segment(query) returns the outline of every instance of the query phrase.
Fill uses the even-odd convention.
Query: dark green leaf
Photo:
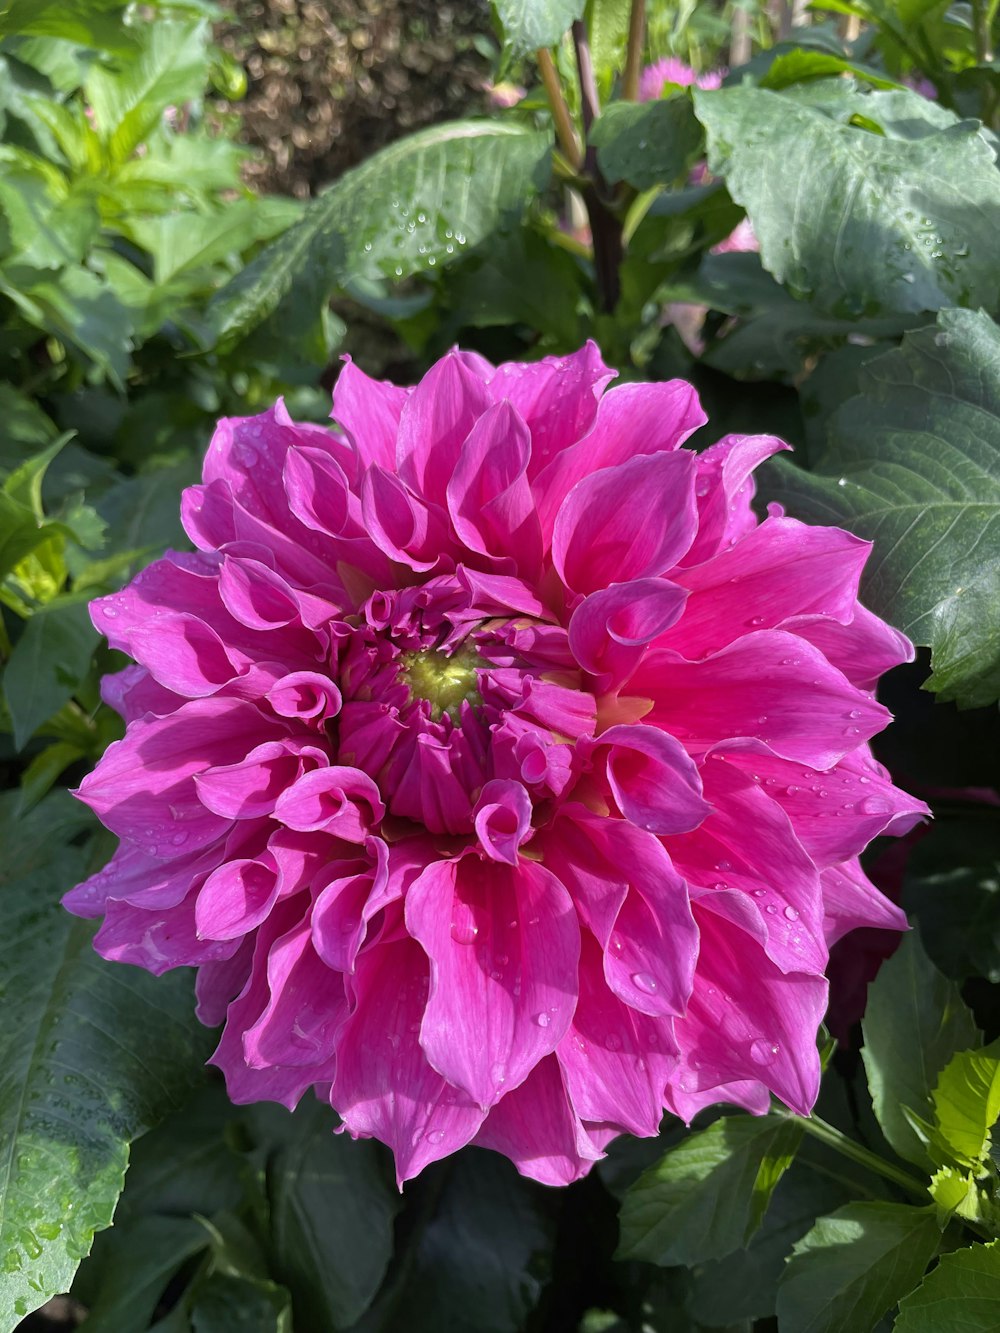
[[[778,464],[779,482],[772,492],[795,514],[816,522],[841,524],[876,544],[861,591],[870,606],[917,642],[933,648],[935,671],[927,687],[970,708],[991,703],[1000,692],[1000,639],[994,630],[1000,615],[1000,329],[982,312],[951,310],[939,313],[937,326],[907,334],[900,348],[866,363],[859,373],[860,395],[846,403],[831,422],[830,445],[813,473]]]
[[[144,1333],[172,1276],[188,1259],[208,1248],[209,1236],[205,1228],[195,1219],[151,1216],[134,1220],[126,1227],[114,1226],[105,1239],[102,1269],[103,1281],[88,1303],[87,1333]]]
[[[552,1240],[536,1187],[519,1178],[509,1163],[487,1152],[464,1152],[449,1163],[436,1166],[438,1178],[427,1186],[442,1191],[435,1210],[412,1243],[412,1249],[396,1256],[389,1283],[361,1325],[358,1333],[393,1333],[404,1326],[409,1333],[520,1333],[543,1290]]]
[[[190,1316],[192,1333],[292,1333],[292,1313],[288,1293],[281,1287],[263,1278],[244,1275],[236,1276],[216,1273],[200,1285],[191,1308]]]
[[[315,317],[332,291],[352,279],[399,278],[445,266],[519,216],[529,198],[548,178],[549,142],[546,135],[513,125],[491,121],[459,121],[433,127],[393,144],[343,176],[333,187],[309,205],[301,221],[272,243],[216,296],[209,305],[209,318],[218,339],[243,337],[288,297],[299,321]]]
[[[793,1244],[809,1230],[817,1216],[846,1203],[849,1197],[848,1192],[816,1172],[795,1163],[778,1184],[762,1225],[745,1248],[739,1248],[724,1258],[699,1266],[695,1271],[689,1309],[697,1320],[712,1327],[750,1318],[766,1318],[774,1314],[778,1285]]]
[[[749,1117],[725,1116],[704,1130],[691,1134],[641,1177],[627,1192],[621,1213],[621,1240],[617,1258],[640,1259],[665,1266],[696,1263],[719,1258],[746,1244],[763,1217],[773,1189],[793,1157],[803,1130],[784,1116]]]
[[[290,1288],[303,1327],[332,1328],[349,1325],[363,1313],[375,1295],[392,1253],[392,1220],[400,1204],[387,1176],[376,1144],[334,1134],[334,1116],[328,1106],[317,1105],[298,1112],[301,1123],[293,1142],[279,1152],[269,1173],[273,1236],[277,1276]]]
[[[940,1230],[933,1207],[924,1208],[885,1202],[851,1203],[818,1222],[796,1246],[779,1287],[776,1312],[782,1333],[871,1333],[883,1315],[916,1285],[940,1244]]]
[[[710,168],[725,177],[731,195],[745,207],[759,239],[764,266],[796,295],[812,300],[820,309],[846,317],[935,310],[948,305],[982,304],[992,309],[1000,302],[1000,271],[993,262],[991,245],[1000,198],[1000,179],[992,151],[975,122],[957,122],[939,129],[918,104],[926,101],[909,92],[852,94],[853,113],[882,126],[885,135],[873,134],[796,97],[750,87],[695,92],[695,109],[708,133]],[[914,107],[913,122],[902,117],[909,105]],[[839,111],[846,92],[835,90]],[[909,139],[915,124],[923,137]]]
[[[103,963],[91,948],[92,927],[67,915],[58,897],[88,872],[83,853],[66,844],[73,832],[89,825],[90,814],[69,798],[49,798],[26,816],[18,814],[18,792],[0,797],[0,840],[5,852],[0,873],[5,928],[0,943],[0,983],[5,1009],[0,1041],[0,1301],[5,1331],[51,1295],[68,1289],[77,1264],[89,1251],[94,1232],[109,1225],[122,1186],[130,1142],[180,1104],[212,1041],[194,1020],[190,980],[182,971],[156,979],[137,969]]]
[[[494,0],[494,6],[503,28],[506,45],[514,58],[531,54],[540,48],[547,48],[556,45],[574,21],[582,16],[585,7],[584,0]]]
[[[1000,1324],[1000,1240],[944,1255],[935,1269],[924,1279],[919,1288],[902,1301],[893,1333],[985,1333],[995,1333]]]
[[[867,1008],[863,1022],[864,1043],[863,1056],[875,1113],[888,1142],[903,1157],[931,1172],[935,1166],[922,1137],[913,1126],[912,1115],[925,1122],[931,1117],[931,1094],[941,1071],[955,1053],[978,1044],[978,1030],[956,986],[937,971],[924,952],[915,931],[905,937],[895,955],[884,964],[869,991]]]
[[[818,50],[797,48],[777,54],[771,62],[766,73],[759,83],[761,87],[777,90],[796,84],[817,79],[850,74],[875,87],[892,88],[899,86],[881,72],[832,53]]]
[[[37,611],[28,621],[12,652],[3,676],[3,688],[13,723],[15,743],[21,749],[34,731],[69,699],[89,671],[92,653],[100,638],[91,624],[86,604],[79,602],[55,602]]]
[[[132,34],[122,26],[121,17],[124,7],[120,0],[8,0],[0,14],[0,35],[21,34],[56,38],[113,52],[130,52],[133,48]]]
[[[611,103],[595,122],[590,133],[590,141],[597,150],[599,168],[609,184],[624,180],[638,189],[645,190],[657,184],[668,184],[682,177],[702,152],[702,134],[688,94],[680,93],[671,97],[642,104],[626,102]]]
[[[916,919],[925,946],[932,960],[951,978],[961,981],[970,976],[981,976],[994,983],[1000,982],[1000,818],[987,806],[981,813],[955,816],[940,813],[930,831],[911,851],[905,872],[903,904]]]

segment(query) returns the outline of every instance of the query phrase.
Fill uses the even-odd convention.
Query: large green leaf
[[[775,1186],[793,1157],[803,1130],[784,1116],[751,1117],[725,1116],[704,1130],[687,1136],[628,1190],[621,1212],[621,1237],[618,1258],[639,1259],[662,1265],[691,1264],[719,1258],[746,1244],[763,1217]]]
[[[0,37],[18,34],[55,38],[116,53],[132,51],[134,45],[132,35],[122,24],[121,19],[125,6],[121,0],[7,0],[0,12]]]
[[[70,698],[89,671],[92,653],[100,638],[91,623],[86,605],[78,601],[54,602],[36,612],[27,623],[14,648],[3,674],[3,689],[13,723],[15,743],[21,749],[35,730]]]
[[[511,55],[515,58],[530,54],[541,48],[553,47],[584,12],[585,0],[494,0],[494,7],[503,27],[505,43]]]
[[[409,1218],[404,1214],[400,1234],[407,1238],[398,1250],[387,1283],[355,1333],[442,1333],[519,1333],[529,1325],[529,1315],[542,1294],[553,1239],[538,1187],[518,1177],[509,1161],[476,1149],[433,1167],[414,1195]],[[424,1211],[423,1225],[404,1232],[407,1220],[411,1228]]]
[[[950,305],[983,305],[993,310],[1000,302],[1000,270],[992,258],[1000,189],[993,151],[976,124],[920,105],[926,100],[907,92],[852,94],[836,79],[832,106],[822,104],[824,80],[810,99],[747,86],[694,93],[696,113],[708,132],[710,168],[725,177],[731,195],[748,210],[766,268],[795,293],[825,311],[849,317],[934,310]],[[885,132],[875,133],[843,117],[852,112]],[[951,124],[934,123],[944,114]]]
[[[86,81],[85,90],[98,130],[107,143],[115,162],[125,162],[137,147],[160,122],[167,106],[185,102],[202,94],[207,79],[209,59],[207,50],[208,24],[204,21],[179,21],[157,18],[155,22],[145,23],[137,30],[141,44],[138,56],[120,69],[95,63]]]
[[[971,1171],[979,1171],[989,1156],[992,1143],[991,1131],[1000,1116],[1000,1040],[981,1049],[959,1052],[945,1066],[932,1093],[935,1118],[935,1146],[940,1150],[945,1165],[956,1165]]]
[[[875,1113],[888,1142],[901,1156],[931,1172],[935,1165],[927,1150],[925,1136],[913,1125],[913,1116],[926,1123],[931,1115],[931,1094],[942,1069],[956,1052],[977,1045],[979,1033],[957,987],[931,965],[915,932],[905,937],[895,955],[884,964],[870,989],[863,1025],[864,1041],[863,1056]]]
[[[92,1300],[88,1302],[87,1333],[144,1333],[170,1279],[185,1262],[208,1248],[210,1239],[206,1228],[193,1218],[181,1217],[149,1216],[131,1220],[127,1226],[116,1225],[107,1235],[103,1282]]]
[[[992,807],[986,806],[978,812],[969,811],[956,817],[939,813],[931,830],[912,850],[907,861],[904,883],[903,906],[915,917],[930,958],[949,976],[959,981],[979,975],[994,983],[1000,982],[1000,821]]]
[[[657,184],[669,184],[685,174],[701,153],[702,136],[688,93],[679,93],[671,97],[642,104],[626,102],[612,103],[595,122],[589,140],[596,148],[601,172],[610,184],[624,180],[637,189],[646,190]]]
[[[109,1225],[123,1183],[130,1142],[180,1104],[210,1047],[211,1037],[194,1022],[190,978],[181,972],[157,980],[136,969],[103,963],[91,948],[92,927],[66,914],[58,897],[86,873],[85,853],[67,842],[91,817],[67,797],[49,798],[27,816],[18,815],[19,794],[13,791],[0,798],[0,843],[4,848],[0,882],[4,929],[0,944],[0,984],[5,1017],[0,1036],[0,1308],[4,1333],[54,1293],[67,1290],[79,1261],[88,1253],[95,1231]]]
[[[861,590],[868,604],[918,643],[932,647],[934,672],[928,686],[942,697],[970,707],[987,705],[1000,695],[1000,473],[1000,329],[982,312],[950,310],[939,313],[937,325],[907,334],[901,347],[864,364],[859,375],[860,394],[838,410],[830,426],[830,444],[813,473],[777,464],[778,483],[771,492],[795,514],[816,522],[841,524],[876,544]]]
[[[927,1276],[917,1290],[903,1300],[894,1327],[894,1333],[982,1333],[994,1333],[1000,1325],[1000,1240],[944,1255],[932,1273]]]
[[[548,179],[549,137],[519,126],[484,120],[452,122],[425,130],[388,147],[348,173],[309,206],[300,222],[271,244],[214,298],[207,311],[217,338],[234,339],[251,331],[287,297],[288,323],[314,321],[330,293],[354,278],[372,281],[402,277],[445,266],[519,216],[528,200]]]
[[[817,1223],[795,1247],[779,1286],[776,1310],[781,1333],[871,1333],[883,1315],[916,1285],[940,1244],[940,1232],[934,1208],[882,1202],[850,1203]]]
[[[374,1298],[393,1251],[392,1221],[399,1205],[377,1145],[372,1142],[354,1142],[346,1135],[335,1135],[333,1114],[328,1106],[312,1105],[299,1111],[292,1140],[278,1153],[269,1172],[272,1229],[277,1276],[291,1289],[303,1328],[341,1328],[357,1320]]]

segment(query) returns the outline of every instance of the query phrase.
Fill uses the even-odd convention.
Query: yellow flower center
[[[432,718],[438,719],[444,713],[448,713],[454,720],[458,719],[462,702],[478,703],[480,699],[477,684],[476,670],[483,664],[474,648],[463,646],[451,655],[432,649],[401,654],[401,668],[404,680],[413,698],[427,700],[431,705]]]

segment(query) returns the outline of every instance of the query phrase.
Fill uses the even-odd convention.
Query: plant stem
[[[626,61],[622,84],[622,99],[627,100],[637,100],[638,90],[643,57],[645,38],[646,14],[645,0],[632,0],[630,15]]]
[[[551,111],[558,140],[567,159],[575,171],[579,171],[583,164],[583,154],[561,88],[558,75],[550,51],[541,48],[535,55]]]
[[[619,269],[623,254],[621,223],[605,202],[608,191],[599,167],[596,149],[587,142],[584,149],[583,169],[587,182],[581,191],[590,222],[594,256],[595,276],[602,310],[609,313],[615,308],[620,294]],[[575,21],[571,27],[580,82],[582,114],[585,136],[589,137],[591,126],[601,113],[586,28],[582,21]]]
[[[787,1112],[790,1119],[801,1125],[808,1134],[870,1171],[892,1182],[924,1203],[930,1202],[926,1185],[915,1176],[889,1162],[851,1139],[837,1129],[816,1116],[803,1117]]]

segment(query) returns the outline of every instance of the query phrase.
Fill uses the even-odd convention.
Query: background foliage
[[[222,15],[203,0],[5,0],[0,6],[0,724],[3,934],[0,956],[0,1328],[179,1333],[417,1330],[744,1331],[990,1330],[1000,1326],[1000,1153],[992,1138],[1000,1110],[1000,330],[997,2],[822,0],[809,23],[794,5],[649,4],[645,46],[628,48],[628,0],[498,0],[493,9],[416,8],[402,29],[379,2],[259,6]],[[59,895],[108,856],[110,843],[66,793],[121,725],[99,701],[99,676],[121,662],[91,630],[85,604],[180,537],[176,505],[218,415],[254,412],[283,391],[295,415],[324,420],[338,352],[350,348],[370,373],[411,379],[456,340],[495,359],[569,352],[589,336],[626,378],[691,378],[711,415],[700,445],[730,430],[779,432],[796,446],[794,461],[771,464],[763,498],[874,540],[865,599],[921,645],[919,660],[886,680],[883,697],[899,718],[879,749],[897,779],[933,803],[937,820],[896,848],[872,848],[870,872],[909,909],[916,927],[864,991],[895,939],[864,931],[835,951],[820,1119],[707,1113],[690,1129],[669,1121],[657,1142],[619,1141],[590,1178],[561,1193],[522,1182],[507,1161],[473,1149],[431,1168],[399,1197],[380,1146],[337,1137],[319,1106],[233,1108],[203,1064],[213,1039],[193,1021],[190,976],[151,977],[94,957],[88,927],[60,910]],[[719,90],[677,88],[645,104],[627,98],[638,64],[668,54],[729,72]],[[413,132],[384,147],[387,120],[345,158],[331,126],[352,127],[351,87]],[[457,82],[425,96],[427,74],[456,55]],[[759,251],[726,241],[746,218]],[[247,180],[282,185],[298,197],[253,193]],[[239,146],[238,134],[271,148],[270,160]],[[305,201],[327,161],[332,185]]]

